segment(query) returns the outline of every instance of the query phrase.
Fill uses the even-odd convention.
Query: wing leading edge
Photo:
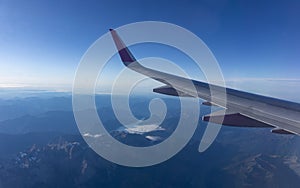
[[[245,92],[228,88],[224,88],[216,85],[210,85],[207,83],[189,79],[151,69],[145,67],[138,63],[128,48],[120,38],[115,30],[110,29],[111,34],[119,53],[121,59],[125,66],[135,71],[167,85],[153,89],[153,91],[158,93],[175,96],[192,97],[199,97],[207,101],[202,104],[207,105],[216,105],[224,108],[225,112],[217,112],[204,116],[202,120],[230,126],[243,127],[274,127],[271,131],[272,133],[285,134],[300,134],[300,104],[292,102]],[[225,107],[223,98],[218,98],[212,102],[210,88],[219,89],[225,89],[227,99]],[[222,114],[222,118],[219,114]]]

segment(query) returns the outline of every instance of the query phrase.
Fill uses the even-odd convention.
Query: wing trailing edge
[[[290,134],[294,135],[296,133],[293,133],[287,130],[280,128],[275,128],[271,130],[272,133],[281,134]]]
[[[220,124],[227,126],[242,127],[273,127],[273,126],[257,120],[244,115],[240,113],[234,112],[229,112],[225,109],[226,110],[220,110],[212,113],[208,115],[203,116],[203,121],[208,121],[213,123]]]
[[[192,96],[187,94],[179,90],[177,90],[174,88],[168,85],[166,85],[156,88],[153,89],[153,92],[172,96],[189,97],[194,97]]]

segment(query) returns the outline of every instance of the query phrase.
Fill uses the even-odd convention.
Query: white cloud
[[[89,133],[84,133],[83,136],[86,137],[90,137],[97,138],[103,136],[101,134],[97,134],[93,135]]]
[[[155,124],[150,124],[148,125],[127,125],[127,127],[122,127],[117,130],[121,131],[125,131],[131,134],[141,134],[148,133],[154,131],[161,131],[165,130],[165,129]]]
[[[161,137],[157,136],[146,136],[145,138],[151,141],[158,141],[162,139]]]

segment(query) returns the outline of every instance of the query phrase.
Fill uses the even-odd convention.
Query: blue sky
[[[150,20],[170,22],[186,28],[194,33],[204,41],[215,55],[222,69],[225,79],[233,86],[240,88],[268,94],[272,94],[275,88],[285,86],[291,96],[296,94],[297,89],[292,91],[291,88],[297,88],[300,77],[299,73],[300,45],[300,1],[237,1],[223,0],[185,1],[140,1],[136,0],[116,1],[60,1],[56,0],[48,1],[34,1],[0,0],[0,21],[1,25],[0,40],[0,86],[26,86],[59,88],[69,87],[72,83],[78,63],[84,53],[92,43],[111,28],[115,28],[133,22]],[[263,91],[258,89],[263,81],[264,87]],[[246,82],[248,87],[244,87]],[[270,80],[272,84],[268,84]]]

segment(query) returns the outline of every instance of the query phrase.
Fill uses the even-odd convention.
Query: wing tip
[[[136,62],[136,60],[134,56],[131,53],[128,48],[117,33],[114,29],[110,28],[109,30],[111,34],[114,41],[114,42],[119,54],[122,61],[125,65],[126,66],[130,65],[131,63]]]

